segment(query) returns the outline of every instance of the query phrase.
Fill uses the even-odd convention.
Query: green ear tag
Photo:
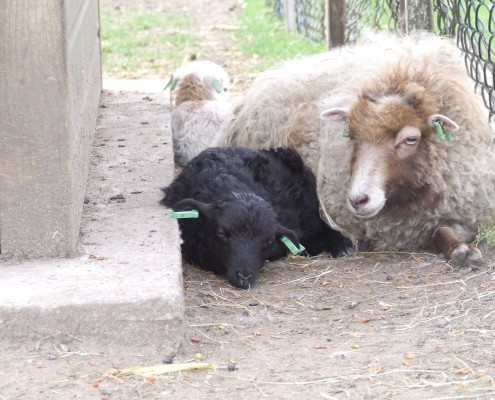
[[[450,144],[452,141],[452,135],[449,133],[445,133],[443,125],[443,121],[439,120],[435,120],[431,122],[434,126],[436,130],[438,136],[440,140],[449,142]]]
[[[176,87],[179,81],[179,79],[175,79],[171,82],[170,89],[170,90],[174,90]]]
[[[286,236],[282,236],[280,239],[285,246],[290,250],[293,255],[297,255],[299,253],[305,250],[305,247],[300,244],[300,245],[299,249],[295,246],[293,242],[287,237]]]
[[[222,91],[222,84],[217,79],[213,79],[211,82],[217,93],[221,93]]]
[[[344,130],[342,134],[342,137],[349,137],[348,126],[349,123],[347,118],[345,118],[344,121]]]
[[[177,212],[169,208],[168,212],[169,216],[173,218],[180,219],[195,218],[199,218],[199,214],[198,210],[181,211],[177,211]]]
[[[163,90],[167,90],[165,89],[170,88],[171,91],[175,89],[179,81],[179,79],[174,79],[174,78],[172,75],[169,81]]]

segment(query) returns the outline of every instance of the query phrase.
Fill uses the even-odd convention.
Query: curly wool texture
[[[230,80],[228,75],[222,67],[210,61],[198,61],[189,63],[175,71],[171,79],[177,87],[170,92],[172,109],[171,116],[171,124],[175,161],[182,167],[203,150],[211,146],[216,139],[221,125],[232,113],[232,108],[227,91],[230,85]]]
[[[350,236],[360,249],[415,251],[430,248],[432,232],[440,225],[452,226],[462,240],[471,240],[480,226],[492,224],[495,211],[495,149],[486,111],[474,93],[472,82],[466,73],[461,53],[450,40],[427,34],[418,34],[404,38],[377,36],[365,44],[340,48],[323,54],[289,62],[277,69],[260,75],[246,95],[236,107],[233,118],[225,123],[222,129],[221,144],[266,148],[274,146],[288,146],[297,150],[317,176],[318,194],[324,215],[331,226]],[[421,127],[424,153],[412,175],[415,180],[425,182],[426,191],[412,201],[392,203],[388,201],[378,215],[369,219],[356,218],[349,210],[347,197],[352,175],[351,165],[356,144],[342,135],[345,128],[342,123],[321,120],[320,111],[333,107],[351,108],[350,121],[372,136],[381,122],[393,123],[394,119],[389,110],[384,114],[372,114],[360,107],[364,95],[379,96],[389,92],[392,86],[398,90],[419,91],[427,112],[443,114],[456,122],[460,128],[453,136],[453,143],[442,142],[436,135],[434,129],[426,125]],[[393,177],[398,171],[391,169],[387,173]],[[396,119],[401,122],[408,116],[400,115]],[[397,188],[388,188],[390,192]]]
[[[287,255],[287,248],[281,243],[281,236],[286,235],[296,246],[299,242],[305,246],[307,254],[313,256],[325,251],[336,257],[346,253],[352,248],[352,243],[338,232],[332,229],[320,218],[314,174],[304,165],[300,156],[295,151],[287,149],[256,150],[240,147],[206,149],[191,161],[164,191],[165,196],[161,203],[178,211],[185,205],[199,209],[199,219],[179,219],[183,242],[181,246],[183,257],[190,262],[202,268],[226,275],[233,286],[246,288],[253,284],[265,260],[275,260]]]

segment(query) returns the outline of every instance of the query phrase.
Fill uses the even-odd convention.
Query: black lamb
[[[273,261],[286,256],[289,249],[279,240],[285,235],[298,247],[300,243],[305,247],[308,255],[313,256],[325,251],[335,257],[346,254],[352,247],[351,241],[338,232],[330,228],[320,217],[315,178],[312,172],[304,165],[300,156],[292,150],[283,148],[267,150],[255,150],[242,147],[208,148],[190,161],[170,185],[163,189],[165,196],[160,202],[175,211],[198,210],[199,218],[178,219],[182,235],[182,255],[189,263],[225,276],[233,286],[246,289],[253,285],[265,260]]]

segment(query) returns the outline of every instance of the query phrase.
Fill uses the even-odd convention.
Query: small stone
[[[173,356],[170,355],[166,356],[163,360],[163,364],[172,364],[173,362]]]
[[[258,302],[254,301],[255,302],[251,302],[247,305],[252,306],[257,306],[260,304]]]
[[[344,351],[337,351],[333,353],[332,353],[330,357],[334,359],[343,360],[347,358],[347,353]]]
[[[357,307],[361,302],[359,301],[352,301],[348,306],[349,309],[353,309]]]
[[[236,370],[236,364],[232,362],[229,362],[227,365],[227,366],[228,371],[232,371],[231,372]]]
[[[119,194],[116,194],[110,197],[110,200],[124,200],[125,198],[123,194],[121,193],[117,193]]]

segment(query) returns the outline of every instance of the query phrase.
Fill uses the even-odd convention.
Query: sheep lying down
[[[474,93],[473,84],[466,72],[462,54],[451,40],[427,34],[417,34],[410,37],[377,37],[365,44],[339,48],[323,54],[289,62],[278,69],[261,74],[235,109],[235,115],[222,126],[221,145],[239,145],[257,148],[288,146],[298,151],[317,177],[317,192],[327,223],[352,239],[359,250],[437,251],[457,265],[466,265],[481,258],[481,252],[469,244],[482,226],[492,226],[495,222],[495,159],[494,136],[489,127],[487,111]]]
[[[326,251],[335,257],[343,255],[352,250],[352,242],[329,226],[320,218],[314,174],[304,165],[298,153],[288,149],[255,150],[239,147],[224,148],[211,148],[202,152],[189,163],[169,186],[163,189],[165,195],[161,202],[176,213],[193,210],[192,218],[178,218],[183,242],[181,246],[183,258],[192,264],[225,276],[233,286],[246,289],[253,285],[265,260],[277,260],[287,255],[288,249],[284,243],[288,238],[295,247],[303,245],[310,256]]]
[[[231,117],[231,104],[229,98],[228,91],[230,84],[230,79],[226,71],[219,65],[210,61],[205,60],[191,62],[181,67],[174,72],[169,82],[171,105],[171,126],[175,161],[178,165],[183,166],[203,150],[211,146],[216,139],[220,126],[226,118]]]

